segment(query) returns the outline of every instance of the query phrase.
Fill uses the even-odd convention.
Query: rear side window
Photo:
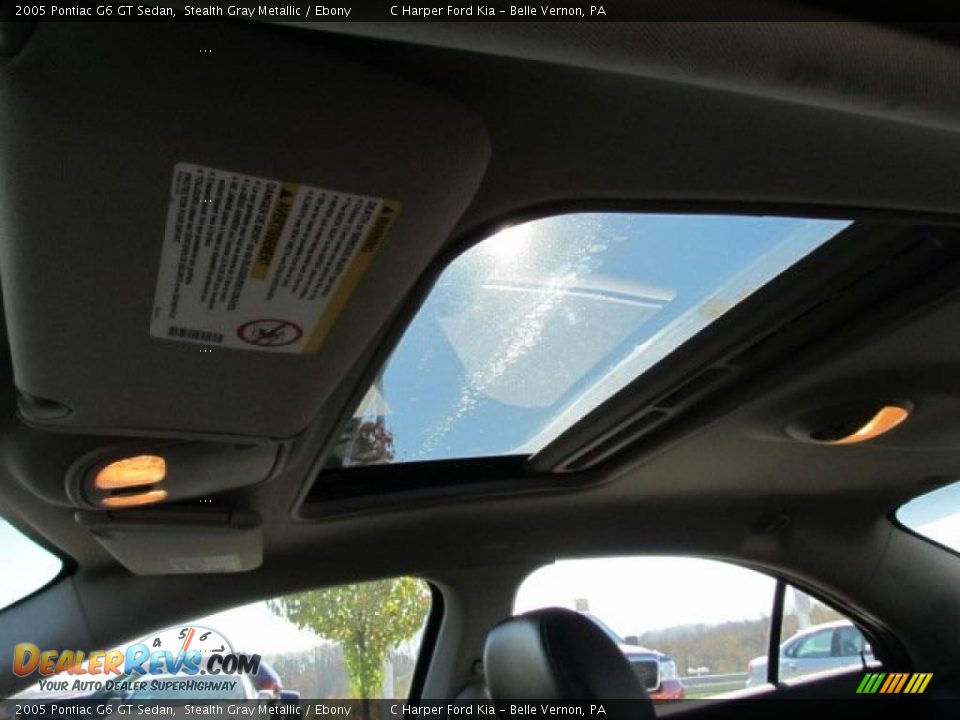
[[[3,550],[3,558],[0,562],[3,570],[3,582],[0,582],[0,609],[7,607],[38,590],[55,578],[61,572],[62,564],[60,559],[28,538],[4,520],[0,518],[0,546]]]
[[[764,662],[769,645],[770,618],[776,582],[766,575],[726,563],[685,557],[619,557],[560,561],[533,572],[520,587],[514,604],[517,613],[550,606],[563,607],[583,612],[616,642],[655,702],[716,696],[754,684],[748,672],[748,664]]]
[[[564,607],[582,612],[616,643],[655,701],[717,697],[733,691],[766,685],[769,679],[770,634],[777,581],[767,575],[727,563],[690,557],[622,557],[560,561],[533,572],[519,588],[515,603],[515,613],[548,607]],[[860,667],[874,659],[862,633],[850,620],[818,600],[786,584],[784,590],[777,681],[805,678],[816,680],[816,674]]]
[[[896,513],[897,520],[912,531],[955,552],[960,553],[960,482],[955,482],[914,499],[902,506]]]
[[[62,653],[51,660],[46,673],[39,648],[16,651],[14,671],[38,682],[17,697],[23,700],[56,697],[61,693],[95,693],[97,700],[120,701],[153,700],[239,700],[286,701],[298,698],[323,699],[407,698],[433,597],[428,584],[418,578],[404,577],[330,587],[259,601],[157,630],[109,650],[84,649],[83,673],[73,671]]]

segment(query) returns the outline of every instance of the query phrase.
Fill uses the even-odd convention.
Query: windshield
[[[505,229],[472,247],[447,267],[363,401],[337,447],[331,465],[341,466],[534,453],[741,301],[847,226],[849,222],[770,217],[585,213],[541,219]]]

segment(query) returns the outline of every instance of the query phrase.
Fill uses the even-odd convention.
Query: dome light
[[[105,466],[97,473],[94,484],[97,489],[106,490],[121,489],[155,484],[160,482],[166,477],[166,462],[164,458],[153,455],[140,455],[115,461]]]
[[[846,445],[859,443],[873,439],[894,429],[907,419],[909,412],[906,408],[895,406],[883,406],[875,415],[856,431],[844,437],[829,443],[835,445]]]
[[[117,494],[104,497],[100,501],[103,506],[109,508],[117,508],[132,507],[160,502],[167,498],[167,491],[162,489],[154,489],[145,492],[129,494]]]

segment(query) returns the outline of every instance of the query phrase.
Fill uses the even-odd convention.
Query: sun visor
[[[256,514],[244,511],[199,511],[195,510],[163,511],[138,510],[119,513],[80,511],[75,514],[75,521],[90,532],[113,557],[134,574],[145,575],[231,573],[248,571],[260,566],[263,554],[260,518]]]
[[[20,55],[6,64],[0,82],[0,274],[21,415],[28,424],[67,431],[272,438],[292,437],[303,430],[385,324],[442,245],[478,187],[490,154],[487,136],[479,118],[452,99],[383,72],[347,61],[323,48],[324,39],[246,23],[203,25],[41,23]]]

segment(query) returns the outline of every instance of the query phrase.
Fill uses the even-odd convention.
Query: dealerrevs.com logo
[[[43,650],[34,643],[24,642],[14,646],[13,673],[19,677],[39,676],[41,688],[48,691],[86,690],[108,689],[119,684],[131,684],[141,677],[191,678],[196,676],[257,675],[261,661],[260,654],[236,653],[220,634],[207,628],[193,626],[170,629],[122,649],[87,651],[79,650]],[[84,679],[70,676],[87,676]]]

